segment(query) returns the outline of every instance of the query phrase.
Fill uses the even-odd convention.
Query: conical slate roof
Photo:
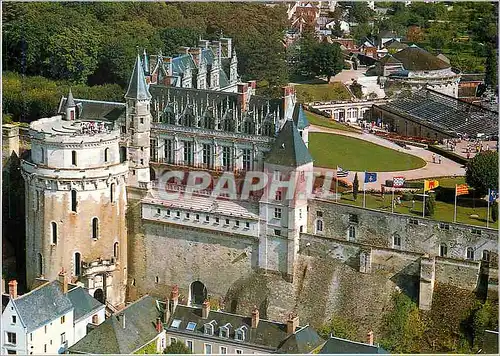
[[[266,163],[284,166],[298,167],[307,163],[314,162],[305,144],[300,136],[294,121],[288,120],[284,125],[274,143],[265,161]]]
[[[76,106],[72,92],[70,87],[69,92],[65,107],[67,108],[76,107]]]
[[[129,84],[127,92],[125,95],[125,99],[146,100],[151,99],[151,95],[148,90],[143,70],[139,53],[138,52],[136,61],[131,78]]]
[[[297,103],[296,102],[294,109],[293,116],[293,120],[298,130],[302,130],[310,125],[306,117],[305,113],[301,104]]]

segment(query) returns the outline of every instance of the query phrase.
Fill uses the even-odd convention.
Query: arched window
[[[447,255],[447,245],[443,243],[444,244],[440,244],[440,248],[439,253],[440,257],[446,257]]]
[[[77,212],[77,193],[75,189],[71,190],[71,208],[72,212]]]
[[[469,260],[474,260],[474,249],[472,247],[468,247],[466,251],[466,258]]]
[[[118,259],[119,253],[119,243],[117,242],[115,242],[113,248],[113,256],[116,258],[114,259]]]
[[[109,158],[109,148],[105,148],[104,153],[104,162],[108,162]]]
[[[52,244],[57,244],[57,239],[58,235],[57,228],[57,223],[55,222],[51,222],[52,241]]]
[[[273,123],[271,122],[265,122],[263,128],[263,134],[264,136],[268,136],[273,137],[275,133],[275,128]]]
[[[393,239],[393,247],[396,248],[401,248],[401,238],[398,234],[394,234]]]
[[[207,296],[207,290],[203,283],[199,281],[196,281],[191,284],[190,289],[190,299],[191,305],[202,305],[205,300],[206,300]]]
[[[98,218],[94,217],[92,220],[92,237],[93,239],[97,239],[98,237],[99,229],[98,222]]]
[[[351,240],[355,240],[356,234],[355,227],[353,226],[349,226],[348,233],[348,239]]]
[[[77,155],[76,151],[73,150],[72,153],[72,165],[75,165],[76,167],[77,163]]]
[[[40,254],[39,252],[37,256],[38,258],[38,275],[41,276],[43,275],[43,260],[41,252]]]
[[[115,188],[116,184],[115,183],[111,183],[110,188],[110,201],[113,203],[115,199]]]
[[[323,220],[321,219],[317,219],[316,222],[316,227],[315,225],[316,231],[316,233],[322,233],[323,231]]]
[[[74,255],[74,274],[75,276],[79,276],[81,272],[81,254],[78,252],[77,251]]]
[[[490,251],[488,250],[483,250],[482,255],[482,260],[488,262],[490,261]]]

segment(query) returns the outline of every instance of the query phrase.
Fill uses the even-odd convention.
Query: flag
[[[489,197],[489,201],[490,203],[494,203],[498,197],[497,195],[497,191],[495,190],[490,190]]]
[[[364,183],[372,183],[377,181],[377,173],[375,173],[365,172],[365,178]]]
[[[399,188],[403,187],[405,182],[405,178],[403,177],[393,177],[393,187],[398,188]]]
[[[438,180],[424,180],[424,192],[430,190],[437,188],[439,185],[439,184]]]
[[[349,172],[350,171],[343,170],[341,167],[337,166],[337,168],[336,177],[339,178],[347,177]]]
[[[465,195],[469,194],[469,192],[467,184],[462,184],[460,185],[456,185],[456,194],[457,196],[461,195]]]

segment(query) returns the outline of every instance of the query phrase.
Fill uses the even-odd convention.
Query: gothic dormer
[[[230,64],[230,83],[233,84],[237,83],[238,79],[237,67],[238,63],[235,49],[233,47],[233,51]]]
[[[71,89],[71,87],[66,101],[65,108],[65,120],[72,121],[76,120],[76,106]]]

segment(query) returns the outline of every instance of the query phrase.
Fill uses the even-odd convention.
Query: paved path
[[[391,180],[396,176],[403,176],[408,180],[425,178],[429,177],[450,176],[465,176],[465,170],[461,165],[453,161],[443,157],[441,164],[436,163],[432,163],[432,157],[433,153],[420,147],[410,146],[410,150],[401,147],[390,141],[375,135],[367,133],[359,133],[346,131],[311,125],[308,132],[323,132],[337,134],[357,138],[392,149],[419,157],[425,160],[428,163],[423,167],[418,169],[392,172],[378,172],[377,183],[366,183],[366,189],[375,189],[380,190],[380,186],[387,180]],[[315,167],[315,172],[322,172],[323,174],[329,171],[334,171],[334,169]],[[362,189],[364,178],[364,172],[358,172],[358,178],[360,182],[360,189]],[[351,171],[346,179],[353,182],[355,172]]]

